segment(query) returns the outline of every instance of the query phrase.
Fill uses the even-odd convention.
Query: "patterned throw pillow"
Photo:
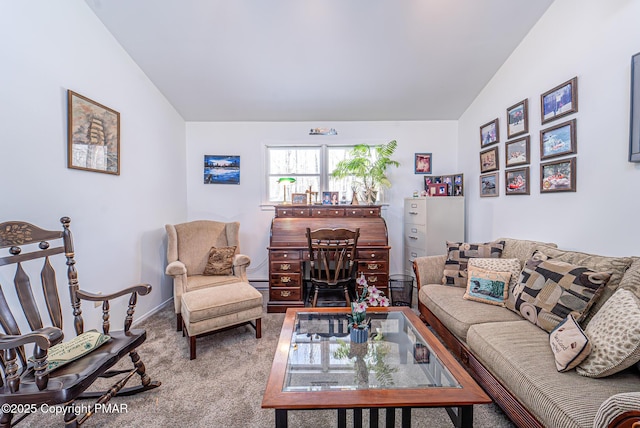
[[[462,298],[494,305],[503,306],[508,293],[508,289],[511,276],[511,272],[504,272],[487,270],[483,268],[468,266],[468,283],[466,291]]]
[[[507,296],[505,302],[504,302],[507,307],[511,304],[513,310],[515,302],[511,297],[514,289],[519,279],[520,273],[522,269],[520,262],[517,258],[473,258],[468,260],[468,270],[472,267],[478,267],[492,271],[507,272],[511,272],[511,278],[509,282]]]
[[[552,351],[554,354],[556,367],[559,372],[565,372],[574,368],[584,360],[588,356],[591,351],[591,343],[580,326],[570,313],[550,334],[549,340]]]
[[[467,263],[470,258],[500,258],[504,247],[504,241],[478,244],[473,244],[447,241],[447,258],[445,262],[444,274],[442,284],[460,287],[467,287]]]
[[[232,275],[233,260],[236,250],[236,246],[231,246],[229,247],[212,247],[209,252],[209,257],[203,275]]]
[[[640,299],[630,291],[625,289],[618,289],[594,316],[584,331],[590,339],[592,344],[592,352],[576,369],[580,375],[597,378],[608,376],[623,370],[633,365],[640,360]]]
[[[582,320],[606,283],[610,279],[610,274],[605,272],[595,272],[587,268],[551,259],[537,251],[526,263],[520,276],[519,282],[513,291],[514,305],[513,310],[534,324],[550,333],[567,315],[572,314],[578,322]]]

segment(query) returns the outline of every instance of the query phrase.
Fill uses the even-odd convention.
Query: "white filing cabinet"
[[[432,197],[404,198],[404,260],[403,267],[406,274],[413,275],[413,260],[417,257],[446,254],[446,241],[463,242],[465,237],[464,206],[464,197]]]

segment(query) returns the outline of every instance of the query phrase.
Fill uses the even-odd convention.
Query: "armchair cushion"
[[[219,248],[213,247],[210,249],[207,263],[204,270],[203,275],[232,275],[233,273],[232,267],[236,250],[236,246],[228,246]]]

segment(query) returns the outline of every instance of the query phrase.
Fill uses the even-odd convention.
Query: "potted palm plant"
[[[362,199],[368,204],[376,203],[379,187],[390,187],[391,184],[386,174],[387,168],[391,166],[398,167],[400,162],[390,159],[397,147],[396,139],[389,142],[389,143],[378,146],[371,146],[367,144],[359,144],[353,147],[348,153],[347,158],[339,162],[331,175],[335,178],[343,178],[351,176],[355,179],[358,186],[362,188]]]

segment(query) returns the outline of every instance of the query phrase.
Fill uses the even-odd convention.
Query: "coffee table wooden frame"
[[[347,313],[347,308],[291,308],[287,310],[263,399],[262,408],[275,408],[275,428],[287,428],[287,410],[338,409],[338,428],[346,427],[346,409],[354,409],[354,426],[362,426],[362,409],[371,409],[371,426],[377,426],[378,408],[387,408],[387,427],[395,419],[395,408],[402,408],[402,427],[409,427],[411,423],[411,408],[440,407],[446,408],[455,426],[465,428],[473,426],[473,405],[491,403],[491,399],[447,350],[410,308],[404,307],[392,307],[388,308],[371,308],[367,311],[395,311],[402,312],[461,386],[454,388],[441,387],[409,389],[386,389],[326,391],[284,392],[283,388],[295,319],[298,312],[327,313]]]

